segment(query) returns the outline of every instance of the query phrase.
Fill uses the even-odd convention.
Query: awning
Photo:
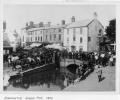
[[[115,46],[117,45],[115,44],[109,44]]]
[[[31,47],[34,48],[32,47],[37,47],[41,45],[41,43],[33,43],[29,46]]]
[[[27,46],[23,49],[28,50],[33,49],[31,47]]]
[[[67,49],[64,47],[60,46],[60,44],[53,44],[45,46],[47,48],[51,48],[61,50]]]

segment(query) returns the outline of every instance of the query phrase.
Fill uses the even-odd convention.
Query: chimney
[[[71,22],[75,22],[75,16],[72,16],[71,21]]]
[[[94,19],[97,19],[98,16],[96,12],[94,12],[93,15]]]
[[[40,22],[39,25],[39,27],[43,27],[43,22]]]
[[[6,29],[6,22],[4,20],[3,25],[3,31],[7,30]]]
[[[34,23],[33,21],[30,21],[30,27],[33,27]]]
[[[62,25],[65,25],[65,20],[63,20],[61,21]]]
[[[28,23],[26,23],[26,27],[28,27]]]
[[[48,27],[50,27],[51,26],[51,22],[48,22]]]

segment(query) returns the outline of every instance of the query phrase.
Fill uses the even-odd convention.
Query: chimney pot
[[[3,29],[5,32],[6,28],[6,21],[4,21],[3,24]]]
[[[30,27],[33,27],[34,23],[33,21],[30,21]]]
[[[28,26],[28,23],[26,23],[26,26]]]
[[[43,27],[43,22],[40,22],[39,25],[39,27]]]
[[[62,25],[65,25],[65,20],[62,20]]]
[[[71,22],[75,22],[75,16],[72,16],[71,21]]]
[[[48,27],[50,27],[51,26],[51,22],[48,22]]]
[[[97,19],[98,16],[96,12],[95,11],[93,15],[94,19]]]

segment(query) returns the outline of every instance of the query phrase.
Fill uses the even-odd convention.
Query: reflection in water
[[[36,89],[42,90],[45,91],[50,90],[50,91],[54,90],[54,91],[58,90],[62,90],[70,84],[73,83],[75,82],[73,82],[76,77],[75,75],[70,72],[67,69],[63,68],[59,69],[61,70],[56,69],[52,69],[48,71],[46,71],[35,73],[29,75],[25,75],[20,77],[16,77],[16,79],[10,79],[10,82],[9,80],[11,88],[8,87],[7,90],[12,91],[10,90],[14,90],[14,88],[17,90],[22,89],[36,91],[34,88],[34,87],[38,87]]]

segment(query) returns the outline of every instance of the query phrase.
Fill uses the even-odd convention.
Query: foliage
[[[111,20],[109,22],[109,26],[107,26],[105,31],[106,31],[107,34],[105,35],[108,36],[108,37],[112,43],[114,43],[116,38],[116,19]]]

